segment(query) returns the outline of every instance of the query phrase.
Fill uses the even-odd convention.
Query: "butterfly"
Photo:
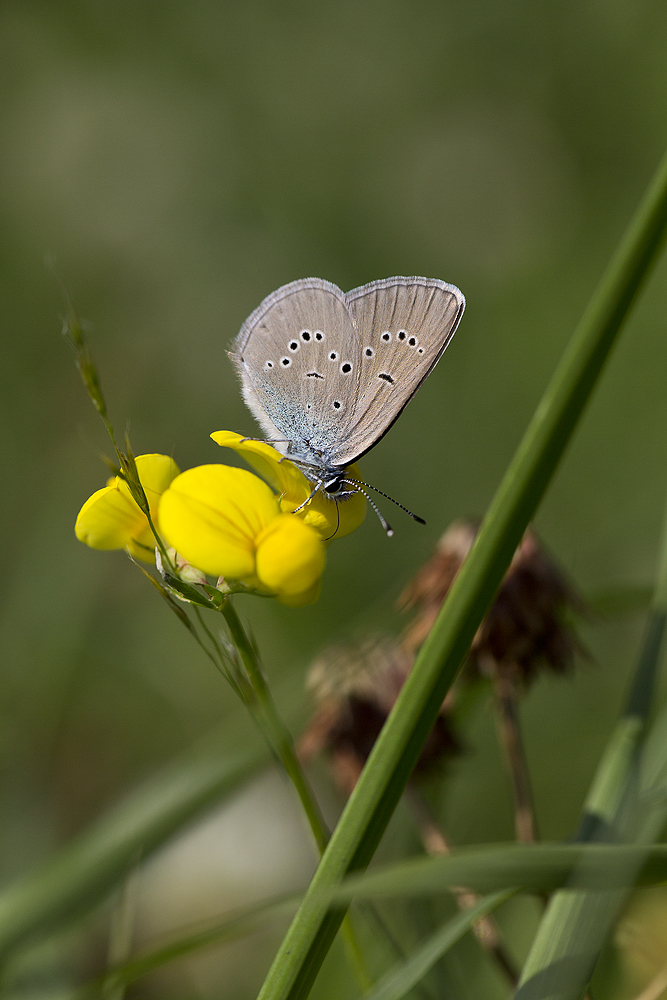
[[[367,496],[389,534],[391,530],[364,490],[365,484],[346,476],[346,469],[369,451],[384,436],[437,363],[454,334],[465,308],[465,298],[458,288],[441,280],[418,277],[394,277],[365,284],[346,293],[334,284],[318,278],[305,278],[283,286],[265,298],[243,325],[229,354],[241,378],[243,398],[272,444],[296,465],[314,486],[309,499],[321,490],[330,500],[344,500],[357,491]]]

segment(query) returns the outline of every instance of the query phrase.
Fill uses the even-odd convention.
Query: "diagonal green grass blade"
[[[383,977],[370,992],[364,996],[364,1000],[402,1000],[413,987],[417,985],[439,959],[470,930],[476,921],[490,913],[505,901],[512,895],[512,891],[497,893],[483,898],[470,909],[449,920],[432,935],[403,963]]]
[[[584,409],[625,318],[663,244],[667,222],[667,160],[666,156],[588,307],[506,473],[471,552],[452,589],[379,738],[322,859],[307,894],[285,938],[260,993],[261,1000],[299,1000],[307,995],[341,922],[344,910],[328,912],[320,893],[340,881],[347,872],[368,864],[403,790],[448,689],[528,523],[538,505]]]

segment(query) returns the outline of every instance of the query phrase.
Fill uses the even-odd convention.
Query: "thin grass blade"
[[[298,897],[286,896],[263,902],[237,911],[225,918],[195,928],[183,929],[178,933],[171,935],[171,940],[111,969],[103,976],[83,986],[72,995],[77,1000],[85,1000],[89,997],[98,997],[101,989],[125,987],[172,962],[212,945],[220,945],[237,940],[252,933],[269,922],[292,913],[298,904]]]
[[[512,891],[495,893],[480,900],[471,908],[447,921],[431,936],[403,963],[391,971],[379,981],[371,991],[365,995],[364,1000],[402,1000],[423,978],[441,957],[467,933],[479,919],[487,915],[512,896]]]
[[[667,845],[554,844],[544,843],[529,845],[509,843],[498,845],[458,849],[446,857],[420,857],[361,875],[351,875],[327,894],[333,902],[383,898],[439,895],[463,884],[473,892],[486,893],[509,890],[548,894],[568,883],[568,887],[601,890],[626,887],[633,884],[658,885],[667,881]]]
[[[321,892],[339,882],[348,871],[365,867],[374,853],[438,713],[441,704],[519,542],[544,493],[588,401],[627,314],[661,249],[667,227],[667,160],[666,156],[586,311],[506,473],[469,556],[457,578],[372,753],[334,833],[305,898],[280,948],[260,994],[261,1000],[299,1000],[306,997],[342,920],[344,909],[328,912]]]

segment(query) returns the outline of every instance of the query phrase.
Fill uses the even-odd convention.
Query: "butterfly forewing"
[[[359,341],[342,291],[331,283],[317,279],[305,279],[283,287],[264,300],[244,324],[234,343],[232,357],[241,375],[246,401],[268,435],[290,442],[290,454],[310,459],[321,453],[323,464],[332,464],[331,455],[346,437],[356,408],[360,371]]]
[[[436,279],[396,277],[372,283],[353,290],[345,296],[356,327],[360,351],[360,368],[359,391],[348,419],[346,435],[339,440],[334,460],[337,465],[347,465],[362,456],[385,434],[438,361],[455,331],[465,306],[464,296],[456,287]]]

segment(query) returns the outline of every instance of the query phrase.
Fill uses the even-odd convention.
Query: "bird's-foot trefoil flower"
[[[295,465],[266,443],[247,440],[231,432],[221,431],[211,435],[216,442],[243,455],[264,480],[250,472],[220,464],[200,466],[181,473],[171,458],[160,455],[146,455],[136,458],[137,472],[149,502],[153,526],[158,528],[162,546],[176,576],[188,583],[205,587],[205,574],[220,578],[219,588],[224,594],[239,590],[277,597],[281,602],[295,606],[311,603],[318,597],[327,541],[350,533],[364,520],[366,500],[360,493],[338,503],[319,492],[308,501],[313,486]],[[126,548],[133,557],[152,562],[156,543],[148,520],[133,498],[123,477],[115,477],[84,504],[76,523],[77,538],[96,549]],[[357,467],[351,467],[350,475],[359,478]]]
[[[208,574],[224,578],[226,583],[237,582],[245,588],[276,596],[281,602],[294,606],[311,603],[318,597],[320,580],[325,564],[325,548],[322,536],[301,517],[282,512],[277,498],[268,485],[250,472],[222,465],[205,465],[188,470],[176,478],[162,496],[159,513],[160,530],[167,543],[174,548],[190,563]]]

